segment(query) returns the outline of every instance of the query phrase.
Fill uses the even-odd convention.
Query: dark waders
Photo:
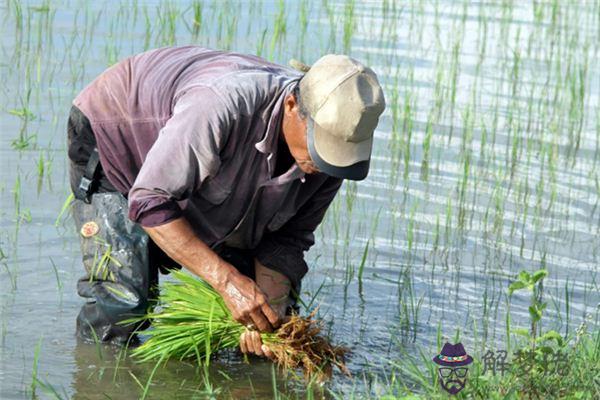
[[[88,120],[78,108],[72,107],[68,122],[68,145],[70,185],[75,197],[72,209],[74,221],[81,243],[81,248],[86,275],[78,281],[77,289],[79,295],[86,299],[77,318],[77,335],[84,339],[125,344],[135,331],[146,327],[133,324],[125,325],[118,323],[124,320],[145,314],[157,297],[158,272],[181,267],[168,257],[149,237],[139,225],[129,220],[127,199],[112,186],[104,174],[98,159],[95,138]],[[251,251],[222,246],[214,251],[244,274],[254,279],[254,263]]]

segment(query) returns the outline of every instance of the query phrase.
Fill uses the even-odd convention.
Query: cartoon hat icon
[[[460,342],[454,345],[446,342],[443,347],[439,355],[435,356],[432,360],[437,364],[443,366],[451,367],[468,365],[473,362],[473,358],[467,354],[463,346]]]

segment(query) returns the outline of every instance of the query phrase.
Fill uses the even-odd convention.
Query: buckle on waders
[[[89,204],[91,203],[90,196],[92,189],[92,185],[93,181],[83,176],[81,179],[78,189],[78,190],[80,194],[79,198],[85,202],[85,203]]]
[[[88,204],[92,203],[91,202],[91,195],[95,188],[94,184],[97,180],[97,172],[100,165],[99,160],[99,156],[96,146],[92,152],[87,162],[85,170],[83,174],[79,185],[75,194],[75,197],[83,201]]]

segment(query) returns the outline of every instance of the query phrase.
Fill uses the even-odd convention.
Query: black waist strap
[[[95,146],[86,165],[85,171],[82,177],[78,187],[74,195],[76,198],[81,200],[89,204],[91,200],[91,195],[97,188],[97,173],[99,165],[99,155],[96,147]]]

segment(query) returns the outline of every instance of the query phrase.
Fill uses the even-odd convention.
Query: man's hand
[[[266,297],[262,291],[253,280],[239,273],[231,274],[220,292],[227,306],[232,313],[234,319],[239,322],[247,326],[252,324],[261,331],[271,332],[273,329],[278,327],[280,323],[279,315],[274,311],[268,303]]]
[[[270,331],[278,326],[279,320],[277,313],[268,305],[266,296],[253,280],[243,275],[232,265],[228,263],[220,257],[201,240],[197,237],[189,223],[183,216],[177,219],[156,227],[143,227],[158,246],[166,252],[171,258],[203,279],[221,294],[228,308],[236,320],[245,325],[252,324],[262,331]]]
[[[272,360],[274,359],[274,355],[272,351],[267,346],[263,344],[259,332],[251,330],[247,330],[241,334],[240,341],[240,350],[245,354],[251,353],[260,356],[264,356]]]
[[[268,302],[277,315],[279,322],[283,322],[286,317],[286,312],[291,302],[289,296],[291,284],[288,278],[280,273],[270,269],[261,264],[258,260],[255,260],[255,269],[256,283],[260,289],[267,297]],[[265,345],[262,342],[259,332],[252,330],[247,330],[241,334],[240,341],[240,350],[244,353],[251,353],[260,356],[264,356],[270,359],[275,359],[272,351]]]

